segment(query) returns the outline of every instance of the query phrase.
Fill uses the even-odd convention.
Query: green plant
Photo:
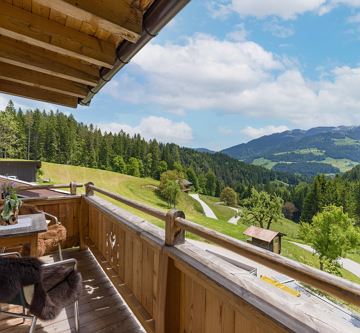
[[[260,226],[262,228],[270,229],[272,223],[282,219],[284,217],[282,212],[282,208],[284,203],[282,199],[276,195],[272,195],[264,191],[259,192],[254,188],[252,188],[250,197],[243,200],[242,222],[246,224],[252,224]]]
[[[311,224],[306,223],[302,223],[300,230],[300,236],[314,248],[319,257],[320,265],[321,270],[329,269],[331,272],[336,271],[336,263],[339,258],[344,256],[351,250],[356,248],[360,243],[360,234],[357,227],[354,226],[354,221],[350,218],[348,214],[343,212],[343,207],[338,207],[333,205],[323,207],[322,212],[317,213],[312,219]]]
[[[235,191],[231,188],[229,187],[225,187],[221,193],[220,196],[221,201],[222,201],[228,206],[235,206],[237,203],[237,195]]]
[[[21,199],[18,198],[14,185],[10,183],[5,183],[2,187],[2,196],[4,200],[2,211],[0,215],[0,224],[13,224],[17,223],[17,215],[20,207],[22,203]]]

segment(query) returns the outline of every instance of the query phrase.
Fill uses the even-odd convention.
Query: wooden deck
[[[120,297],[89,251],[66,250],[64,253],[64,258],[76,258],[78,261],[78,269],[82,273],[84,290],[79,304],[80,310],[80,329],[81,333],[91,332],[104,333],[141,333],[145,332],[136,320],[124,302]],[[71,306],[62,311],[58,318],[53,321],[45,322],[38,321],[37,326],[36,333],[49,332],[64,333],[75,332],[74,325],[74,314],[73,307]],[[22,319],[10,319],[1,315],[0,320],[0,333],[22,333],[28,332],[30,323],[27,321],[22,325]],[[45,262],[51,262],[55,259],[51,256],[47,256],[42,258]]]

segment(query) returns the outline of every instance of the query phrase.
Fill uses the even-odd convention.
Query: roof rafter
[[[115,45],[101,40],[42,17],[31,13],[25,10],[18,8],[0,0],[0,34],[5,36],[47,49],[61,54],[83,60],[96,65],[108,68],[112,68],[115,60]]]
[[[57,104],[73,108],[76,108],[78,103],[78,97],[69,96],[50,91],[35,87],[30,90],[28,86],[12,82],[7,81],[0,79],[0,92],[22,97],[26,97],[26,98],[38,100],[50,103]]]
[[[88,87],[71,81],[60,78],[53,79],[55,78],[51,75],[40,73],[35,71],[12,65],[3,63],[0,62],[0,79],[18,83],[51,91],[60,93],[71,96],[84,98],[90,89]]]
[[[83,63],[79,60],[70,58],[53,52],[47,51],[41,48],[34,46],[30,46],[22,42],[18,42],[0,35],[0,61],[17,66],[36,71],[42,73],[69,80],[87,85],[93,87],[97,85],[99,78],[99,69]]]
[[[126,0],[45,0],[36,0],[39,4],[50,7],[63,13],[71,17],[85,21],[97,23],[96,25],[131,42],[135,42],[140,38],[142,30],[142,26],[143,12],[133,6]]]

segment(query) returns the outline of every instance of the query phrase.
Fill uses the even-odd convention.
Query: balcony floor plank
[[[89,251],[67,250],[64,253],[64,258],[76,258],[78,261],[78,268],[82,275],[84,290],[79,303],[80,315],[80,327],[81,333],[101,332],[102,333],[143,333],[145,332],[114,288],[109,280],[98,265],[92,255]],[[73,307],[71,306],[62,311],[55,320],[46,322],[38,321],[36,329],[36,333],[54,332],[61,333],[75,332],[74,316]],[[1,314],[0,319],[0,333],[28,333],[30,322],[26,321],[23,325],[21,319],[5,317]],[[46,262],[50,262],[54,261],[52,255],[40,258]]]

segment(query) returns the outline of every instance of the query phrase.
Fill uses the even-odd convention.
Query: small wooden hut
[[[41,161],[15,160],[0,160],[0,175],[8,177],[14,177],[14,178],[29,182],[36,182],[36,176],[37,170],[41,168]]]
[[[192,188],[193,184],[193,183],[186,179],[180,179],[182,180],[178,180],[180,181],[178,182],[180,186],[182,191],[186,193],[190,192]]]
[[[270,251],[279,254],[281,253],[281,238],[284,234],[274,231],[261,228],[255,226],[251,226],[245,230],[244,235],[251,237],[251,240],[248,240],[248,242],[254,245]]]

